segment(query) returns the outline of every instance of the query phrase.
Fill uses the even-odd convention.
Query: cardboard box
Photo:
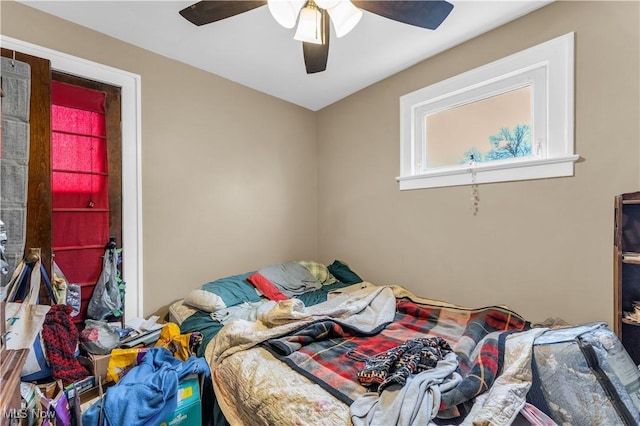
[[[77,358],[80,363],[88,369],[91,374],[95,377],[95,386],[99,383],[105,384],[110,357],[110,354],[102,355],[88,354],[87,358],[83,356],[78,356]]]
[[[202,426],[201,393],[202,377],[194,374],[186,377],[179,382],[177,407],[173,414],[167,419],[159,424],[161,426]]]
[[[80,396],[81,395],[93,388],[97,387],[95,376],[90,376],[86,378],[69,385],[64,388],[68,400],[72,401],[74,398],[76,390]]]
[[[98,355],[90,354],[89,357],[93,364],[94,369],[93,371],[97,382],[99,377],[101,383],[105,383],[105,379],[107,374],[109,362],[111,356],[110,354],[102,355]]]
[[[96,387],[81,395],[80,396],[80,410],[78,410],[79,415],[85,412],[95,403],[101,398],[101,393],[98,387]]]

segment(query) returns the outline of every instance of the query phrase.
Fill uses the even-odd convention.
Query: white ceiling
[[[338,39],[332,30],[327,68],[325,72],[308,75],[305,70],[301,43],[292,39],[295,30],[282,28],[271,16],[266,6],[221,21],[198,27],[185,20],[178,12],[197,1],[42,1],[20,0],[24,4],[170,58],[183,62],[276,97],[315,111],[445,50],[526,14],[551,2],[553,0],[499,1],[469,0],[448,0],[455,5],[453,11],[437,30],[432,31],[400,23],[366,12],[357,26],[347,35]]]

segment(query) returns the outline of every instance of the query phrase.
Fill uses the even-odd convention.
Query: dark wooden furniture
[[[0,384],[0,426],[15,424],[10,414],[18,412],[21,408],[20,377],[21,371],[30,349],[10,350],[6,349],[5,344],[6,330],[5,321],[5,303],[3,300],[0,304]]]
[[[620,194],[615,197],[614,248],[614,330],[631,356],[635,364],[640,364],[640,312],[637,316],[629,315],[634,313],[634,302],[640,303],[640,192]]]
[[[0,386],[0,411],[3,415],[0,416],[0,426],[15,424],[10,413],[18,413],[21,409],[20,378],[20,374],[24,363],[30,349],[11,350],[3,349],[0,352],[0,382],[3,386]]]

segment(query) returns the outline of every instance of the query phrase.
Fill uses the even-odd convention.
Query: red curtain
[[[87,305],[102,268],[102,256],[109,237],[109,212],[107,154],[105,116],[106,93],[56,81],[52,81],[52,104],[51,109],[52,139],[53,246],[56,262],[70,282],[80,284],[82,288],[81,316],[77,317],[78,321],[84,319]]]

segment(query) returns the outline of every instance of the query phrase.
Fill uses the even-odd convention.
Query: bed
[[[207,283],[170,307],[171,320],[180,324],[183,333],[198,331],[205,337],[197,353],[205,358],[211,369],[218,418],[232,425],[333,425],[446,424],[555,424],[550,415],[559,423],[582,424],[603,419],[621,424],[638,424],[640,401],[630,397],[636,387],[640,390],[640,375],[634,376],[627,367],[627,380],[619,382],[614,373],[612,389],[623,397],[610,399],[611,389],[601,391],[600,384],[576,393],[577,403],[564,398],[562,407],[553,407],[555,391],[535,383],[540,374],[532,369],[537,339],[546,336],[548,343],[556,340],[549,327],[537,327],[505,306],[470,308],[417,296],[401,286],[377,285],[364,281],[343,262],[336,261],[327,267],[311,260],[266,266],[260,270]],[[591,366],[574,361],[567,371],[589,384],[598,378]],[[539,359],[539,365],[557,365],[560,360],[557,353],[540,351],[548,357]],[[533,385],[547,415],[528,399]],[[598,324],[587,330],[609,333],[605,325]],[[590,405],[600,394],[604,394],[597,407]]]

